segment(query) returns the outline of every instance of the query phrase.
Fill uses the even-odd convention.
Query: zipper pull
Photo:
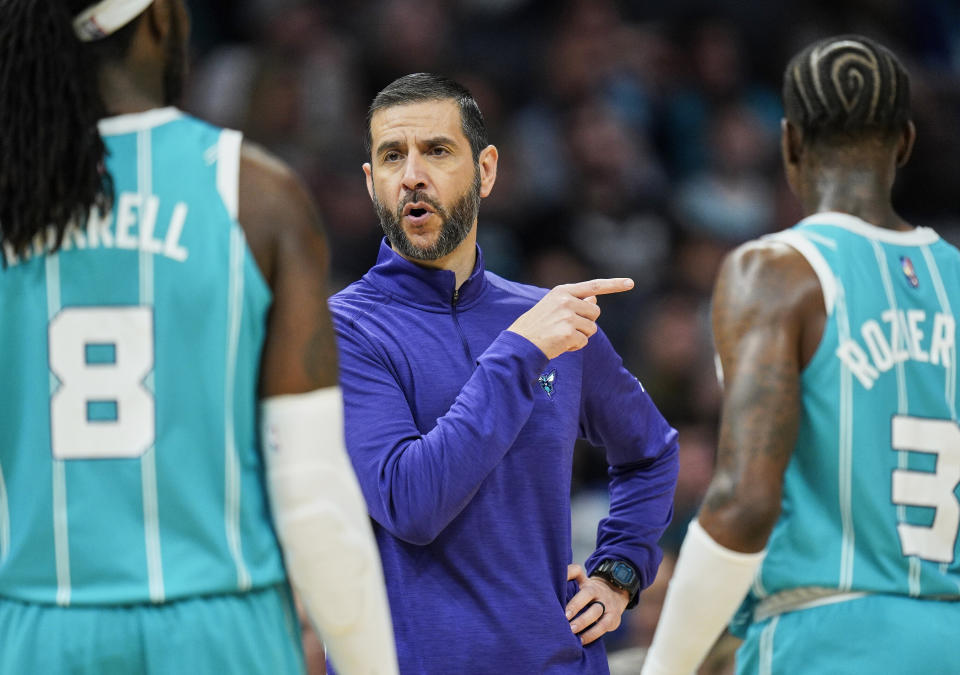
[[[459,290],[458,288],[454,290],[452,298],[452,304],[456,304],[458,300],[459,296]]]

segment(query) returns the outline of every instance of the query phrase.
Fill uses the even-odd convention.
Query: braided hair
[[[786,67],[783,85],[783,103],[787,119],[799,127],[808,140],[851,141],[874,135],[886,137],[899,133],[910,118],[910,95],[909,76],[898,58],[888,49],[868,38],[858,35],[844,35],[824,39],[808,46],[793,57]]]
[[[58,248],[69,223],[82,228],[94,206],[104,213],[112,207],[114,183],[105,169],[106,150],[96,124],[107,113],[99,90],[98,68],[105,59],[123,58],[132,40],[136,20],[105,40],[89,44],[80,43],[73,30],[73,16],[91,4],[91,0],[0,0],[0,183],[0,247],[22,254],[38,234],[45,242],[49,226],[55,234],[52,249]]]

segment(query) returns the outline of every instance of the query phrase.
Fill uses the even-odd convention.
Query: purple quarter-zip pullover
[[[585,563],[588,575],[604,557],[632,561],[646,586],[653,582],[662,554],[656,542],[669,522],[678,467],[676,434],[599,330],[586,348],[548,360],[537,346],[506,328],[545,294],[546,290],[509,281],[485,270],[479,247],[474,272],[457,291],[453,271],[424,268],[399,257],[384,239],[376,265],[359,280],[330,299],[338,340],[347,445],[373,520],[387,584],[401,673],[607,673],[606,657],[601,639],[585,647],[571,631],[563,609],[578,588],[565,578],[571,558],[570,490],[574,442],[580,437],[605,450],[609,467],[610,513],[599,524],[596,549]]]

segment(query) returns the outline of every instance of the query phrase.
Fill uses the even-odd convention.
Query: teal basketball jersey
[[[842,213],[821,213],[769,238],[790,245],[803,255],[820,278],[827,315],[821,343],[801,376],[802,408],[798,440],[784,477],[782,512],[768,543],[768,552],[752,591],[756,600],[794,589],[831,589],[838,593],[880,593],[933,598],[960,599],[960,564],[958,544],[960,525],[960,428],[958,424],[956,321],[953,308],[960,310],[960,252],[926,227],[907,232],[888,231]]]
[[[271,294],[249,251],[237,219],[240,133],[216,128],[170,108],[105,119],[99,126],[108,150],[107,169],[114,180],[115,200],[111,214],[92,212],[85,228],[69,227],[57,253],[40,236],[27,256],[5,248],[6,268],[0,271],[0,354],[0,583],[0,595],[26,602],[89,605],[153,602],[266,587],[284,580],[282,560],[268,512],[256,420],[258,368]]]

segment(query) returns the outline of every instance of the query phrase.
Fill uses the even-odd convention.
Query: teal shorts
[[[0,673],[22,673],[111,675],[115,674],[172,675],[177,674],[302,675],[305,671],[299,628],[288,587],[281,585],[244,593],[192,598],[156,605],[62,607],[21,602],[0,597]]]
[[[814,675],[855,675],[862,674],[905,675],[960,675],[960,602],[937,601],[890,595],[869,595],[841,602],[788,612],[751,625],[737,654],[737,675],[807,674]]]

